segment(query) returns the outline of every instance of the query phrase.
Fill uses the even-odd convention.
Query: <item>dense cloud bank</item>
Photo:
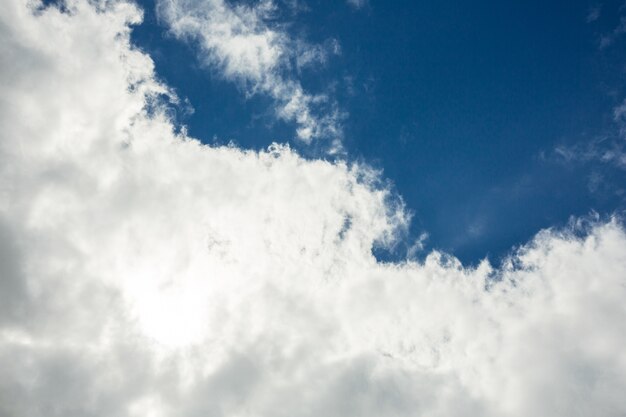
[[[205,146],[173,128],[161,103],[171,92],[155,79],[151,58],[129,46],[129,25],[142,19],[137,7],[122,2],[91,5],[81,0],[71,0],[63,12],[22,0],[0,1],[0,263],[0,416],[154,416],[624,416],[626,407],[626,234],[617,221],[597,222],[575,230],[541,232],[498,270],[485,262],[475,269],[464,268],[454,258],[432,252],[423,263],[382,264],[371,255],[373,245],[389,245],[406,225],[407,217],[367,166],[304,160],[281,145],[259,153],[234,148]]]

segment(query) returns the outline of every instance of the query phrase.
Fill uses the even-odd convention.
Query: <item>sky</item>
[[[623,217],[626,161],[625,6],[618,2],[441,3],[289,0],[228,1],[224,0],[7,0],[0,3],[0,370],[0,415],[9,417],[390,416],[624,416],[626,412],[626,234]]]
[[[297,6],[279,3],[272,19],[273,25],[285,24],[288,35],[324,46],[328,55],[322,63],[299,71],[295,76],[313,93],[325,93],[335,101],[341,114],[342,145],[348,159],[360,159],[381,170],[413,215],[408,242],[427,234],[426,248],[450,252],[467,264],[475,264],[486,256],[497,262],[514,247],[530,239],[539,229],[566,224],[570,216],[583,216],[595,212],[608,216],[623,209],[623,170],[592,161],[566,161],[558,151],[617,134],[612,112],[623,100],[625,55],[619,35],[605,47],[601,42],[620,26],[621,3],[592,4],[587,2],[505,4],[494,1],[476,5],[463,2],[438,2],[428,5],[412,2],[366,3],[356,8],[353,3],[319,2]],[[193,135],[206,143],[234,142],[246,148],[263,149],[273,142],[288,143],[308,158],[327,157],[325,145],[306,144],[294,139],[294,127],[272,118],[267,95],[242,95],[241,86],[204,65],[190,42],[182,44],[159,18],[153,1],[141,3],[146,13],[143,24],[133,30],[133,42],[154,57],[157,73],[184,98],[188,99],[194,113],[179,109],[178,119]],[[398,260],[406,255],[407,245],[401,245],[392,252],[377,253],[380,258]]]

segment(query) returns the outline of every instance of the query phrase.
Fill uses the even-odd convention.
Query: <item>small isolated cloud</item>
[[[335,148],[340,147],[342,114],[339,110],[335,101],[325,93],[313,94],[306,91],[298,80],[296,69],[325,62],[328,53],[334,53],[338,47],[337,40],[329,43],[330,48],[323,45],[311,45],[300,39],[293,39],[284,27],[274,22],[279,11],[277,5],[269,0],[264,0],[252,5],[234,5],[223,0],[159,0],[157,9],[160,17],[177,38],[196,41],[200,48],[199,55],[205,64],[217,70],[221,76],[242,86],[248,94],[267,94],[276,101],[276,115],[279,119],[297,123],[297,137],[307,143],[315,139],[324,138],[334,141]]]
[[[432,251],[423,262],[379,263],[372,255],[373,246],[391,246],[407,225],[408,217],[371,168],[339,161],[305,160],[285,146],[275,145],[263,152],[204,145],[174,128],[160,99],[169,89],[156,81],[152,59],[130,45],[130,26],[139,22],[142,14],[134,4],[119,2],[93,4],[84,0],[67,1],[65,12],[27,0],[7,0],[0,3],[0,81],[0,370],[0,415],[9,417],[212,416],[355,416],[618,416],[626,414],[626,232],[616,219],[541,232],[498,269],[485,262],[467,269],[452,256]],[[248,51],[237,59],[259,62],[242,69],[230,54],[222,65],[250,80],[273,65],[272,53]]]

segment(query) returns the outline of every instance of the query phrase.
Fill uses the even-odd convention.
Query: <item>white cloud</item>
[[[0,414],[4,416],[400,416],[572,416],[616,416],[625,414],[626,362],[626,232],[615,222],[595,223],[575,232],[544,231],[497,271],[485,263],[474,269],[462,267],[454,258],[433,252],[421,263],[383,264],[372,257],[371,245],[390,243],[408,219],[377,181],[377,174],[364,166],[305,160],[281,145],[260,154],[235,148],[206,146],[175,131],[155,97],[168,91],[154,80],[152,60],[129,45],[128,25],[141,17],[135,7],[124,3],[101,4],[99,13],[81,0],[72,0],[69,14],[50,9],[33,13],[24,0],[8,0],[0,3],[0,50],[2,54],[0,112]]]
[[[276,102],[276,115],[281,119],[295,122],[297,126],[297,137],[307,143],[316,138],[323,138],[332,140],[332,150],[336,151],[340,149],[342,115],[333,100],[326,94],[310,94],[303,88],[294,71],[302,67],[325,62],[328,52],[337,53],[337,41],[330,42],[330,47],[309,44],[300,39],[293,39],[284,28],[271,21],[278,12],[277,6],[270,0],[264,0],[252,5],[233,5],[223,0],[158,0],[158,14],[176,37],[196,41],[201,49],[200,56],[207,65],[216,69],[225,79],[237,82],[250,94],[260,93],[270,95]]]

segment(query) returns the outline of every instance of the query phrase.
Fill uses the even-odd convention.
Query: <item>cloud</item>
[[[600,49],[605,49],[609,47],[614,44],[617,40],[621,38],[624,33],[626,33],[626,16],[621,16],[620,21],[617,27],[615,27],[612,31],[601,36],[600,41],[600,46],[599,44]]]
[[[356,9],[360,9],[364,7],[368,4],[368,0],[347,0],[347,2],[348,4]]]
[[[486,262],[468,269],[449,255],[433,252],[422,262],[380,263],[372,255],[373,245],[391,245],[408,223],[407,215],[371,169],[364,165],[303,159],[288,148],[277,144],[262,152],[203,145],[171,125],[162,97],[170,90],[156,81],[152,60],[129,44],[129,25],[140,21],[141,13],[132,4],[68,2],[65,13],[24,0],[7,0],[0,4],[1,65],[0,135],[0,414],[4,416],[346,416],[482,416],[575,415],[616,416],[625,414],[626,345],[626,233],[618,221],[573,224],[566,230],[544,230],[496,270]]]
[[[594,162],[611,166],[620,169],[626,169],[626,152],[624,148],[623,140],[610,136],[602,136],[585,143],[577,143],[573,145],[560,145],[555,148],[555,154],[559,159],[569,163],[576,162]]]
[[[602,9],[602,5],[598,4],[595,4],[589,8],[586,20],[587,23],[591,23],[596,21],[600,18]]]
[[[612,167],[621,170],[626,170],[626,101],[613,108],[613,120],[612,133],[595,138],[587,142],[581,142],[570,145],[560,145],[555,148],[555,153],[558,158],[568,163],[577,162],[593,162]]]
[[[207,66],[216,69],[223,78],[238,83],[249,94],[267,94],[276,101],[276,115],[279,119],[297,123],[297,137],[307,143],[319,138],[330,139],[332,143],[331,150],[339,151],[342,134],[341,123],[343,116],[334,100],[326,94],[312,94],[307,92],[297,78],[296,70],[307,66],[323,64],[329,54],[338,52],[338,41],[329,42],[330,47],[311,45],[300,39],[291,37],[285,27],[277,24],[278,6],[270,0],[264,0],[252,5],[239,4],[234,6],[223,0],[200,1],[196,0],[158,0],[158,16],[168,25],[170,32],[179,38],[196,42],[200,48],[199,56]]]

